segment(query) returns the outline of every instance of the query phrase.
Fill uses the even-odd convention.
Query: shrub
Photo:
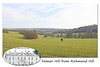
[[[8,33],[8,30],[7,29],[3,29],[3,33]]]
[[[18,31],[20,35],[21,34],[24,35],[24,31]]]
[[[36,32],[29,31],[25,31],[24,33],[24,37],[27,39],[38,39],[38,34],[37,36]]]
[[[47,37],[47,35],[44,35],[44,37]]]

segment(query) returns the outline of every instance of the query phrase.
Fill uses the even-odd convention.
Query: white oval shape
[[[5,61],[10,64],[18,66],[27,66],[32,65],[40,61],[41,58],[41,54],[36,50],[31,48],[21,47],[17,47],[19,48],[14,48],[9,50],[4,53],[4,57],[3,55]]]

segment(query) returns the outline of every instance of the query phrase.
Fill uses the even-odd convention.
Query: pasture
[[[27,47],[32,48],[37,50],[41,53],[42,57],[97,57],[97,39],[88,39],[90,38],[86,39],[81,39],[75,38],[77,39],[73,38],[63,38],[63,43],[60,39],[62,38],[50,37],[43,37],[43,35],[38,35],[38,39],[25,39],[23,35],[19,34],[19,32],[13,32],[9,31],[9,33],[3,33],[3,53],[8,50],[12,48],[21,47]]]

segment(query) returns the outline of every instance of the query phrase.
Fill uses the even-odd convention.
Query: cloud
[[[25,13],[24,11],[20,11],[20,9],[16,9],[9,7],[7,7],[3,6],[3,21],[6,22],[4,21],[13,22],[17,22],[15,23],[21,22],[25,20],[30,20],[34,21],[38,18],[30,13]]]
[[[48,28],[46,27],[53,28],[75,28],[81,26],[89,25],[93,24],[97,24],[97,5],[95,4],[66,4],[66,3],[64,4],[46,3],[47,4],[43,3],[45,4],[41,3],[37,3],[33,4],[3,4],[3,22],[7,24],[5,25],[6,24],[2,25],[6,27],[8,26],[10,27],[11,25],[9,24],[12,24],[12,27],[21,27],[21,26],[26,27],[39,27]],[[20,24],[18,25],[16,26],[16,24]]]
[[[53,26],[57,28],[57,27],[60,28],[76,28],[80,26],[90,25],[95,24],[97,24],[97,8],[95,7],[97,7],[95,3],[95,5],[93,4],[81,4],[77,7],[74,6],[76,5],[70,6],[72,7],[61,11],[54,15],[47,17],[43,19],[41,19],[45,22],[51,23],[52,25]]]

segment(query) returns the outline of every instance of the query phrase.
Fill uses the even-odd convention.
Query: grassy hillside
[[[37,39],[24,39],[23,35],[22,35],[17,32],[10,32],[9,30],[9,33],[3,33],[3,53],[8,50],[12,48],[21,47],[27,47],[35,49],[39,51],[42,55],[42,57],[97,57],[97,39],[78,39],[66,38],[62,38],[65,40],[62,42],[61,43],[60,38],[52,37],[48,37],[44,38],[42,35],[38,35],[39,38]]]

